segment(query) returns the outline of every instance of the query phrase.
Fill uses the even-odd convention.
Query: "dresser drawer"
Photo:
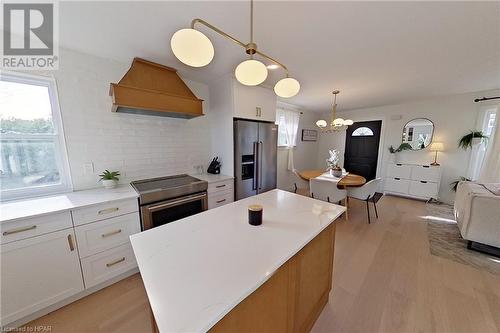
[[[207,193],[209,194],[224,191],[231,191],[232,193],[233,187],[233,179],[229,179],[229,180],[222,181],[210,183],[208,185]]]
[[[129,199],[100,204],[89,207],[72,210],[73,223],[76,226],[96,221],[105,219],[130,213],[138,211],[138,204],[137,199]]]
[[[439,181],[440,177],[440,170],[439,166],[431,166],[417,165],[413,165],[412,168],[411,179],[420,181],[420,180],[437,183]]]
[[[388,165],[387,176],[390,178],[395,178],[410,179],[412,168],[410,165],[398,164],[390,164]]]
[[[76,235],[80,257],[83,258],[112,248],[116,246],[129,243],[129,236],[136,233],[140,232],[140,227],[139,214],[136,212],[92,223],[79,226],[75,228]]]
[[[385,191],[392,192],[394,192],[404,194],[408,194],[409,191],[410,181],[406,179],[403,179],[395,177],[396,178],[386,178],[385,181]]]
[[[88,257],[81,260],[82,269],[84,278],[85,288],[89,288],[103,282],[108,280],[129,270],[137,267],[135,256],[130,244],[125,244],[114,248]]]
[[[48,233],[73,227],[70,212],[64,212],[47,215],[8,222],[1,223],[0,226],[0,244],[3,244],[19,240],[33,237]]]
[[[409,190],[409,194],[415,196],[426,198],[437,198],[438,190],[438,184],[434,182],[416,181],[411,181]]]
[[[233,202],[233,194],[232,190],[228,191],[218,192],[211,194],[208,195],[208,209],[216,208],[217,207],[222,206],[228,203]]]

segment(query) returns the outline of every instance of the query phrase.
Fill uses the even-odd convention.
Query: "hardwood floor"
[[[379,219],[367,224],[365,202],[350,200],[349,221],[341,220],[337,226],[333,284],[329,302],[313,328],[313,333],[355,332],[500,332],[500,276],[495,275],[430,254],[425,221],[420,217],[426,215],[425,203],[396,197],[383,197],[378,203]],[[145,292],[139,275],[135,275],[118,283],[34,321],[28,326],[52,325],[52,332],[72,332],[76,333],[97,332],[150,332],[150,323]]]

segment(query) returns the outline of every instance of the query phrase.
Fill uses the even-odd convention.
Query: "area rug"
[[[428,215],[426,216],[427,224],[427,230],[431,254],[440,257],[477,268],[481,270],[485,270],[493,274],[500,275],[500,259],[489,255],[467,249],[467,241],[462,238],[458,227],[454,219],[453,212],[453,207],[445,204],[427,204],[426,207]]]

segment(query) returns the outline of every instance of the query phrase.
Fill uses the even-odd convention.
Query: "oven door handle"
[[[176,206],[181,204],[199,200],[201,199],[204,200],[207,196],[206,192],[201,194],[193,195],[161,203],[149,205],[145,207],[149,212],[153,212],[164,209]]]

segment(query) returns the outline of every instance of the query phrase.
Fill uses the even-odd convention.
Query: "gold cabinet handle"
[[[107,233],[102,234],[101,237],[105,238],[106,237],[112,236],[113,235],[118,234],[122,232],[122,229],[118,229],[118,230],[111,231]]]
[[[98,211],[98,215],[108,214],[111,213],[115,212],[119,210],[119,207],[113,207],[115,208],[111,208],[100,210]]]
[[[106,264],[106,267],[110,267],[119,263],[125,261],[125,257],[123,257],[119,259],[112,262]]]
[[[74,251],[75,248],[74,245],[72,237],[71,233],[70,235],[69,233],[68,237],[67,237],[70,250],[70,251]]]
[[[215,187],[217,188],[221,188],[226,186],[226,184],[222,184],[224,185],[219,185]]]
[[[2,233],[4,236],[26,231],[33,230],[37,228],[36,224],[31,226],[18,228],[9,230]]]
[[[221,203],[226,201],[226,199],[224,199],[216,201],[216,203]]]

